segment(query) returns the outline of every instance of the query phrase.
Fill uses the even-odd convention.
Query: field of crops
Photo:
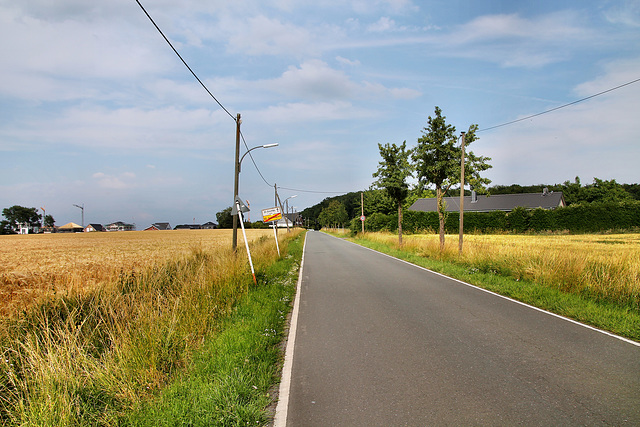
[[[0,425],[117,425],[132,411],[138,409],[190,365],[194,352],[218,333],[224,319],[230,315],[240,300],[248,294],[253,282],[240,231],[237,255],[231,250],[231,230],[187,230],[179,231],[127,232],[0,236],[0,294],[2,315],[0,319]],[[285,256],[277,253],[272,230],[253,230],[247,230],[257,275],[261,284],[274,280],[266,274],[269,267]],[[281,254],[287,254],[288,243],[297,233],[279,233]]]
[[[445,252],[439,250],[438,236],[434,234],[403,235],[404,249],[412,251],[419,255],[469,265],[471,271],[489,272],[531,281],[568,292],[584,294],[640,308],[640,234],[544,235],[465,235],[463,256],[458,255],[458,235],[447,235]],[[388,233],[367,233],[365,238],[397,245],[398,236]]]
[[[187,256],[195,250],[209,251],[231,246],[231,230],[173,230],[171,231],[90,233],[0,236],[0,316],[6,316],[25,309],[35,301],[72,290],[78,292],[91,289],[100,283],[109,283],[120,275],[142,270]],[[270,230],[247,229],[249,241],[274,233]],[[242,249],[243,237],[239,229],[238,234],[238,244]]]

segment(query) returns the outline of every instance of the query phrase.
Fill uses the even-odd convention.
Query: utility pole
[[[287,228],[287,232],[289,232],[289,227],[286,215],[285,216],[286,210],[285,212],[284,207],[280,198],[277,192],[277,184],[274,184],[275,194],[275,200],[276,206],[279,206],[283,215],[284,220],[285,218],[285,223]]]
[[[361,192],[361,217],[362,231],[363,235],[364,233],[364,220],[362,220],[362,219],[364,216],[364,207],[363,196],[363,192]]]
[[[240,159],[239,155],[240,151],[240,133],[241,117],[240,113],[237,113],[236,122],[236,147],[235,151],[234,174],[234,204],[236,203],[236,199],[238,195],[239,179],[239,165]],[[235,253],[237,246],[237,239],[238,215],[233,215],[233,223],[232,244],[232,248]]]
[[[463,227],[464,205],[464,187],[465,165],[465,132],[461,132],[461,175],[460,198],[459,225],[459,255],[462,255],[463,247]]]

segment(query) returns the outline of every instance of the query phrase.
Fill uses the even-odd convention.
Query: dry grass
[[[0,425],[114,425],[128,411],[141,405],[152,394],[163,387],[189,364],[192,353],[209,337],[216,333],[220,320],[229,314],[239,299],[247,293],[252,280],[243,246],[235,256],[231,249],[231,230],[135,232],[34,236],[10,236],[1,238],[3,291],[11,297],[12,307],[4,310],[17,316],[0,318]],[[278,258],[271,229],[263,230],[247,230],[258,275]],[[288,242],[296,233],[280,235],[280,249],[286,254]],[[240,232],[239,245],[244,245]],[[16,310],[29,306],[28,311]]]
[[[31,306],[34,302],[46,299],[60,293],[81,292],[94,289],[97,285],[112,282],[121,275],[148,269],[191,254],[195,250],[207,251],[231,245],[231,230],[172,230],[174,231],[90,233],[0,236],[0,317],[10,316]],[[270,229],[247,229],[247,238],[251,241],[273,233]],[[238,235],[240,249],[244,243],[240,229]]]
[[[403,249],[410,250],[422,256],[461,263],[483,272],[493,272],[535,282],[569,292],[581,293],[604,299],[632,305],[636,309],[640,308],[640,234],[620,234],[616,235],[465,235],[463,256],[458,256],[458,235],[447,236],[445,250],[440,253],[438,235],[405,235]],[[397,235],[386,233],[367,233],[366,238],[397,246]]]

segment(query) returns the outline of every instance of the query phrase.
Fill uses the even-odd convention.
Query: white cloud
[[[640,27],[640,2],[637,0],[621,0],[623,1],[616,2],[615,5],[605,9],[604,14],[608,21],[614,24],[621,24],[633,27]]]
[[[288,23],[284,23],[277,19],[273,19],[259,15],[240,22],[228,22],[229,28],[226,29],[232,34],[229,38],[229,50],[255,55],[306,55],[312,53],[316,49],[311,36],[307,29]]]
[[[373,24],[369,25],[367,29],[372,32],[384,32],[394,30],[396,29],[396,24],[394,20],[387,17],[381,17],[378,21]]]
[[[303,63],[298,67],[292,66],[278,78],[271,81],[264,82],[265,86],[286,96],[291,99],[336,100],[359,100],[376,98],[381,99],[388,97],[399,99],[415,98],[421,95],[419,91],[409,88],[388,88],[381,84],[364,81],[358,82],[342,71],[331,68],[327,63],[319,60],[310,60]]]
[[[92,176],[97,182],[99,187],[105,189],[120,190],[132,187],[133,183],[132,181],[136,178],[135,174],[131,172],[125,172],[117,176],[113,175],[109,175],[102,172],[96,172]]]
[[[487,15],[478,17],[449,33],[438,38],[442,44],[441,48],[444,53],[451,51],[451,55],[498,63],[506,67],[515,67],[536,68],[560,61],[570,60],[566,46],[571,42],[573,51],[587,46],[589,42],[594,40],[595,34],[586,27],[581,16],[572,12],[557,12],[532,18],[524,18],[516,14]]]
[[[352,60],[345,58],[341,56],[337,56],[335,59],[339,62],[346,65],[351,66],[360,66],[361,64],[362,63],[358,60]]]

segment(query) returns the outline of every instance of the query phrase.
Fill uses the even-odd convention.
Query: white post
[[[280,256],[279,246],[277,234],[276,227],[277,221],[272,222],[272,224],[273,227],[275,240],[278,253],[278,256]]]
[[[251,256],[249,246],[247,239],[244,225],[243,221],[242,212],[240,208],[240,204],[236,201],[236,206],[238,213],[241,226],[245,243],[246,248],[248,255],[250,265],[254,283],[255,284],[257,285],[257,282],[255,274]]]

